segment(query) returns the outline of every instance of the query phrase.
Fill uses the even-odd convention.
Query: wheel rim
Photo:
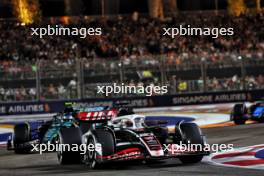
[[[59,146],[59,150],[57,152],[57,156],[59,163],[62,163],[62,150],[61,152],[60,148]],[[60,146],[61,142],[60,137],[58,137],[57,142],[59,145]]]
[[[87,151],[87,157],[88,163],[92,169],[93,168],[94,168],[96,164],[96,159],[95,161],[96,154],[95,150],[91,150]],[[94,141],[91,137],[88,141],[88,145],[92,145],[90,144],[94,145]]]
[[[61,164],[62,158],[62,156],[61,151],[58,151],[57,154],[58,159]]]

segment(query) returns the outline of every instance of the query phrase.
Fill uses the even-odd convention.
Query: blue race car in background
[[[232,110],[231,115],[231,121],[235,121],[234,122],[236,125],[245,124],[247,120],[253,120],[259,122],[264,122],[264,101],[258,101],[247,107],[245,103],[243,103],[235,104]]]

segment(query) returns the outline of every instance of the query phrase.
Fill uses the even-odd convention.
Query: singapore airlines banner
[[[146,96],[134,97],[112,98],[108,98],[75,100],[53,101],[31,102],[5,103],[0,103],[0,115],[30,114],[53,113],[59,112],[63,111],[65,102],[75,102],[78,104],[82,104],[86,106],[109,106],[111,107],[117,104],[126,104],[126,106],[137,108],[146,107],[153,107],[176,106],[184,105],[203,104],[225,103],[232,102],[255,101],[260,100],[264,100],[264,90],[257,90],[253,91],[243,91],[221,92],[204,93],[182,94],[174,95],[152,96],[148,97]]]

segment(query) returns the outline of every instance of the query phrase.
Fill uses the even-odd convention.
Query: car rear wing
[[[78,112],[76,116],[78,120],[89,122],[96,123],[98,122],[111,120],[112,118],[116,117],[118,111],[116,110],[106,110],[104,111],[87,112]]]

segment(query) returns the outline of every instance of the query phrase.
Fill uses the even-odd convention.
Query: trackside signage
[[[2,106],[0,108],[0,113],[2,114],[7,113],[11,114],[28,113],[28,112],[37,113],[44,112],[44,105],[42,104],[38,105],[36,104],[28,105],[18,104],[18,105]]]
[[[191,104],[195,104],[210,103],[216,103],[227,102],[242,101],[246,101],[247,99],[247,93],[232,93],[228,94],[225,93],[221,94],[203,95],[192,95],[188,96],[174,97],[173,100],[173,105]]]
[[[33,114],[48,113],[56,111],[61,108],[63,108],[63,102],[21,102],[17,103],[8,103],[0,104],[0,115],[8,115],[25,114]]]
[[[254,91],[244,91],[222,92],[204,93],[186,94],[172,95],[137,97],[113,98],[108,98],[75,100],[67,100],[67,102],[74,102],[88,106],[112,106],[116,104],[123,103],[125,102],[128,106],[136,108],[147,107],[154,107],[186,105],[200,104],[223,103],[245,101],[249,101],[264,100],[264,90],[256,90]],[[66,101],[45,101],[41,102],[30,102],[8,103],[0,103],[0,115],[32,114],[49,113],[54,113],[62,111],[64,108],[64,104]]]

